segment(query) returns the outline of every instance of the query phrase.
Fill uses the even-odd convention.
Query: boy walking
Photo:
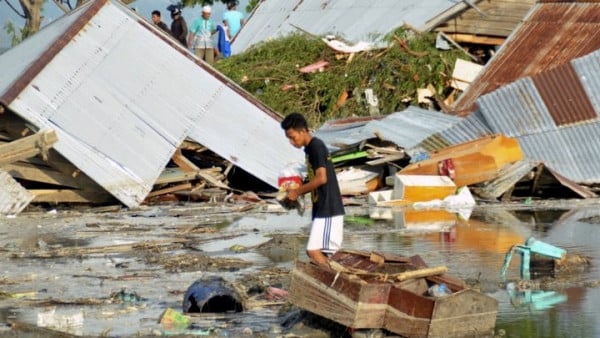
[[[344,210],[337,178],[327,149],[324,142],[310,133],[306,119],[300,113],[291,113],[281,122],[281,126],[292,145],[298,148],[304,148],[309,181],[296,189],[288,189],[288,199],[294,201],[300,196],[311,191],[312,205],[312,226],[307,246],[307,254],[312,261],[324,267],[329,267],[327,255],[332,254],[341,248],[343,236],[343,220]]]

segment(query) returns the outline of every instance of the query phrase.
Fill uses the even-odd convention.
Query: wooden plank
[[[405,280],[439,275],[446,273],[449,269],[445,266],[437,266],[439,267],[425,268],[396,274],[396,279],[399,281],[405,281]]]
[[[115,200],[113,196],[104,191],[89,191],[65,189],[31,189],[29,190],[35,197],[33,202],[56,203],[101,203],[114,202]]]
[[[204,172],[199,168],[192,162],[183,155],[180,149],[178,149],[173,156],[172,159],[184,172],[194,171],[198,172],[199,176],[213,186],[229,190],[231,189],[228,186],[222,182],[218,180],[211,174],[205,171]]]
[[[66,175],[68,175],[80,182],[79,185],[80,189],[87,189],[88,186],[93,186],[97,187],[99,185],[86,175],[78,168],[71,163],[55,150],[50,150],[48,153],[48,158],[46,161],[48,165]],[[34,160],[31,162],[35,164]]]
[[[77,182],[77,186],[80,190],[97,191],[105,191],[102,187],[90,178],[78,168],[72,164],[60,154],[53,149],[48,152],[48,157],[46,161],[42,162],[36,158],[29,159],[28,162],[31,162],[32,164],[41,163],[45,164],[70,177]]]
[[[192,184],[188,182],[189,183],[185,183],[159,190],[153,191],[146,196],[149,197],[154,197],[160,195],[171,193],[184,190],[188,190],[192,188]]]
[[[401,153],[399,154],[384,156],[384,157],[369,161],[365,162],[365,164],[373,166],[384,164],[390,162],[396,161],[405,158],[405,153]]]
[[[161,174],[158,178],[155,183],[156,185],[161,184],[175,183],[178,182],[193,180],[198,178],[198,171],[184,171],[180,168],[165,168]]]
[[[0,166],[22,160],[41,154],[45,157],[47,157],[47,152],[58,139],[56,133],[52,130],[44,130],[33,135],[21,138],[11,142],[0,145]]]
[[[200,169],[192,162],[188,159],[182,154],[181,149],[177,149],[175,153],[172,157],[172,159],[182,171],[186,172],[199,171]]]
[[[7,172],[13,177],[17,179],[56,185],[73,188],[78,188],[79,186],[76,180],[70,176],[49,167],[31,164],[33,163],[19,161],[11,164],[3,165],[1,168]]]
[[[448,31],[445,31],[447,35],[451,37],[455,41],[459,43],[472,43],[476,44],[495,45],[501,45],[505,42],[505,38],[501,38],[488,36],[481,36],[470,34],[464,34],[452,33]]]

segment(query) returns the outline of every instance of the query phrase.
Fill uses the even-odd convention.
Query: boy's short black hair
[[[156,10],[155,10],[150,14],[155,15],[159,17],[161,17],[161,15],[160,11]]]
[[[281,123],[281,128],[284,130],[292,129],[299,130],[305,129],[308,130],[308,124],[305,118],[302,114],[295,112],[286,116],[282,122]]]

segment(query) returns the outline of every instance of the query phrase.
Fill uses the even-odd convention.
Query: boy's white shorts
[[[342,215],[323,218],[315,218],[313,221],[307,246],[307,250],[311,251],[314,250],[320,250],[326,254],[332,254],[341,248],[343,237],[343,222],[344,216]]]

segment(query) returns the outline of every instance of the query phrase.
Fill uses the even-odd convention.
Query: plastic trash
[[[212,276],[195,281],[188,289],[184,295],[183,306],[183,313],[213,313],[242,312],[243,310],[241,299],[236,290],[221,277],[217,276]]]
[[[451,294],[450,290],[445,283],[440,283],[442,284],[435,284],[428,289],[428,295],[434,297],[441,297],[446,296]]]
[[[292,201],[287,198],[287,189],[295,189],[302,185],[303,169],[302,165],[298,163],[296,163],[287,166],[280,171],[278,178],[279,191],[275,199],[287,210],[296,209],[300,215],[303,215],[304,209],[303,199],[300,196],[296,201]]]

